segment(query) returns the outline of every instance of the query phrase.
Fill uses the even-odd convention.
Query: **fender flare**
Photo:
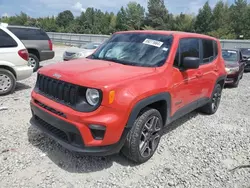
[[[223,76],[219,76],[215,82],[214,87],[210,95],[210,100],[209,98],[210,102],[212,100],[212,96],[215,89],[215,88],[219,82],[223,81],[222,89],[223,87],[224,89],[225,82],[227,75],[221,75]]]
[[[216,81],[215,86],[221,81],[224,81],[223,86],[224,88],[224,85],[227,75],[223,75],[219,77],[218,77]]]
[[[132,109],[130,114],[129,117],[126,128],[132,128],[137,117],[142,109],[149,105],[159,101],[165,101],[167,106],[166,107],[166,122],[170,120],[171,104],[171,96],[169,92],[163,92],[165,93],[160,93],[143,99],[137,102]]]

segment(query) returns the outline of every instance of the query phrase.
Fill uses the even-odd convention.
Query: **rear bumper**
[[[33,68],[26,65],[22,66],[18,66],[14,67],[16,73],[17,81],[19,81],[27,78],[31,76],[33,72]]]
[[[53,51],[48,50],[44,50],[40,52],[40,61],[45,61],[46,60],[53,59],[55,55],[55,52]]]

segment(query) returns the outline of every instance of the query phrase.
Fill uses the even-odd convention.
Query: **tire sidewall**
[[[220,100],[219,103],[216,109],[213,109],[212,106],[213,101],[212,100],[215,93],[219,90],[220,94],[222,94],[222,88],[220,84],[217,84],[215,87],[215,88],[212,95],[210,107],[213,114],[216,113],[219,107],[220,103]]]
[[[36,55],[35,55],[31,53],[29,53],[29,59],[30,57],[33,58],[36,62],[35,67],[33,67],[33,72],[36,72],[39,68],[39,60]]]
[[[0,91],[0,96],[7,95],[13,93],[15,89],[16,85],[16,79],[13,74],[9,71],[5,69],[0,69],[0,74],[2,74],[6,75],[10,78],[11,82],[11,86],[7,91],[1,92]]]
[[[135,122],[134,126],[139,126],[138,130],[140,130],[134,134],[133,133],[134,137],[131,139],[134,139],[134,141],[132,141],[136,143],[136,148],[134,152],[138,153],[136,155],[138,159],[137,160],[141,163],[143,163],[149,160],[154,154],[158,147],[159,143],[157,145],[155,151],[154,151],[147,157],[143,157],[141,154],[139,147],[140,143],[140,139],[142,131],[144,127],[144,125],[151,117],[155,116],[159,118],[159,121],[161,126],[161,130],[159,132],[160,136],[160,140],[161,139],[163,132],[163,121],[161,115],[157,110],[151,109],[151,113],[147,116],[147,118],[142,121],[140,121],[140,116],[139,119]],[[147,113],[148,111],[144,112]]]

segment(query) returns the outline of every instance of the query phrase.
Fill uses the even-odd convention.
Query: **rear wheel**
[[[14,76],[9,70],[3,69],[0,68],[0,95],[5,95],[9,94],[13,92],[16,86],[16,80]]]
[[[156,150],[160,141],[161,135],[162,137],[163,127],[163,123],[161,115],[158,110],[155,109],[147,108],[138,116],[131,130],[128,135],[127,139],[124,146],[122,150],[122,153],[128,158],[133,161],[137,163],[143,163],[147,161],[152,157]]]
[[[211,115],[215,113],[218,109],[220,104],[222,91],[222,88],[220,84],[217,84],[213,92],[212,97],[209,103],[202,107],[200,109],[201,112],[206,114]]]
[[[39,69],[40,63],[39,65],[39,60],[36,55],[35,55],[31,53],[29,53],[29,56],[28,65],[33,68],[33,72],[35,72]]]

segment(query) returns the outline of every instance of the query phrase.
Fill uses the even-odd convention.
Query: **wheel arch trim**
[[[129,128],[130,128],[133,126],[134,122],[138,116],[141,111],[141,110],[150,105],[156,102],[162,101],[166,102],[166,114],[166,121],[167,123],[170,119],[171,105],[171,96],[169,92],[164,92],[162,93],[156,94],[152,96],[145,98],[136,103],[132,109],[130,113],[126,127]]]

